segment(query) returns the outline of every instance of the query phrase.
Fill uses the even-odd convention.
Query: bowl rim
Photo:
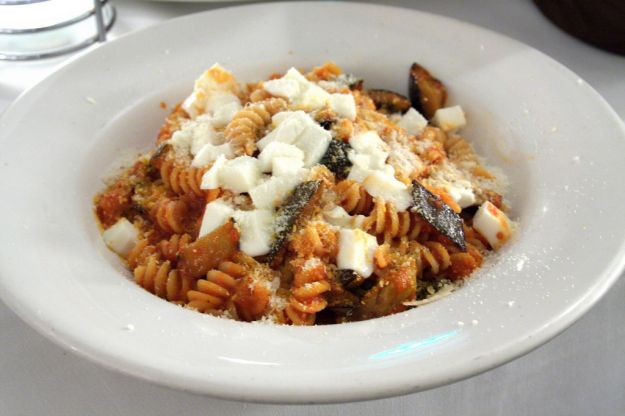
[[[303,397],[293,397],[283,394],[271,394],[264,386],[253,392],[230,391],[226,389],[216,389],[214,385],[198,385],[186,378],[147,367],[93,346],[88,340],[57,327],[37,316],[32,309],[5,290],[0,291],[0,297],[17,315],[40,333],[60,346],[70,350],[78,355],[98,363],[109,369],[137,377],[155,384],[168,386],[192,392],[224,398],[259,402],[282,403],[334,403],[349,400],[368,400],[411,393],[419,389],[428,389],[474,376],[510,361],[533,350],[565,330],[593,306],[617,280],[625,268],[625,241],[621,241],[618,253],[606,267],[594,286],[568,308],[566,312],[550,323],[537,329],[528,336],[519,339],[512,345],[505,345],[483,357],[479,362],[449,371],[442,371],[425,386],[417,386],[398,383],[382,386],[349,386],[339,395],[327,395],[327,390],[323,387],[306,391]],[[21,104],[23,100],[41,88],[55,76],[60,76],[71,69],[86,56],[116,47],[121,39],[158,30],[166,26],[174,26],[186,21],[190,22],[204,15],[215,14],[243,7],[255,10],[269,8],[276,4],[259,4],[255,5],[239,5],[187,15],[130,33],[86,53],[75,56],[51,75],[23,92],[0,116],[1,126]],[[560,70],[577,77],[573,72],[547,55],[517,40],[488,29],[452,18],[425,12],[383,5],[373,5],[357,4],[373,11],[377,9],[402,9],[410,13],[418,14],[448,22],[465,29],[483,32],[505,39],[512,44],[538,52]],[[625,124],[605,100],[591,86],[585,86],[602,107],[603,112],[611,117],[620,130],[621,137],[625,137]],[[314,2],[307,1],[294,3],[280,3],[280,7],[294,7],[321,6]],[[336,2],[325,2],[322,7],[333,7],[347,4]],[[5,286],[0,278],[0,287]]]

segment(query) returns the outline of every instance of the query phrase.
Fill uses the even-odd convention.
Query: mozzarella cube
[[[315,124],[309,126],[303,131],[294,144],[304,152],[304,167],[310,167],[318,163],[326,152],[332,138],[331,133],[315,123]]]
[[[436,111],[432,119],[432,123],[447,132],[456,130],[466,125],[465,115],[461,107],[459,105],[451,107],[441,108]]]
[[[352,217],[345,210],[345,209],[340,206],[336,206],[330,210],[323,212],[323,215],[327,222],[333,225],[341,227],[350,227],[352,224]]]
[[[302,111],[298,111],[296,112],[283,112],[276,114],[272,119],[272,123],[277,126],[262,139],[257,142],[257,146],[261,151],[272,142],[280,142],[289,144],[293,144],[306,128],[310,125],[314,123],[307,114]]]
[[[512,234],[512,224],[506,215],[493,204],[490,202],[486,201],[478,209],[473,219],[473,228],[476,230],[486,239],[493,249],[497,250],[509,239]]]
[[[427,125],[427,119],[421,115],[418,111],[411,107],[401,118],[397,124],[400,127],[405,129],[408,134],[418,136],[423,130]]]
[[[221,145],[216,146],[209,143],[206,143],[196,155],[192,161],[191,165],[195,167],[203,167],[215,161],[218,157],[224,155],[227,159],[234,157],[234,152],[229,142]]]
[[[258,184],[262,177],[258,159],[248,156],[241,156],[234,159],[228,160],[224,165],[219,172],[219,182],[221,186],[236,193],[242,193],[247,192]]]
[[[388,151],[388,146],[380,137],[375,131],[366,131],[366,132],[355,135],[349,139],[349,144],[356,152],[360,153],[369,154],[376,151]]]
[[[188,122],[192,127],[192,133],[193,137],[190,150],[192,155],[196,155],[199,150],[207,143],[216,144],[220,144],[222,134],[218,133],[214,130],[210,116],[204,115],[199,115],[195,121]]]
[[[215,144],[219,139],[219,135],[212,126],[210,118],[205,115],[199,115],[196,120],[191,120],[183,123],[180,130],[175,131],[170,139],[165,142],[172,146],[177,154],[182,155],[186,155],[190,154],[194,155],[207,143]]]
[[[183,129],[174,132],[170,138],[165,143],[171,145],[174,150],[176,154],[182,155],[186,155],[191,153],[191,148],[193,141],[193,136],[192,131]]]
[[[370,276],[373,272],[374,256],[378,246],[376,237],[359,229],[341,229],[339,235],[339,249],[337,259],[337,265],[338,269],[348,269],[354,271],[365,278]]]
[[[353,136],[349,141],[349,143],[356,153],[369,156],[369,169],[381,169],[384,165],[385,162],[388,157],[388,146],[379,136],[375,131],[368,131],[367,132]]]
[[[222,200],[218,199],[206,205],[198,237],[199,238],[213,231],[225,223],[228,219],[232,217],[234,210],[231,206]]]
[[[267,180],[251,189],[249,193],[256,208],[270,209],[279,206],[285,198],[289,196],[295,187],[300,181],[299,175],[286,177],[273,176]]]
[[[444,187],[447,192],[456,203],[462,208],[466,208],[475,204],[476,198],[471,186],[471,184],[467,181],[459,181],[451,185]]]
[[[234,212],[233,216],[238,228],[240,232],[240,238],[239,242],[241,251],[251,256],[258,256],[266,254],[269,252],[273,238],[274,230],[274,221],[273,210],[258,209],[250,211],[242,211],[238,210]]]
[[[227,104],[226,104],[216,110],[213,114],[212,122],[214,126],[218,128],[225,127],[234,117],[242,108],[239,102],[232,102]]]
[[[106,245],[119,255],[123,257],[126,257],[136,244],[138,240],[139,233],[132,223],[125,218],[121,218],[113,225],[103,232],[102,237]]]
[[[356,107],[353,95],[349,94],[340,94],[336,93],[330,95],[329,100],[330,109],[343,118],[354,120],[356,116]]]
[[[190,116],[193,119],[206,111],[207,104],[210,98],[213,93],[222,91],[233,92],[237,91],[239,87],[233,75],[218,64],[215,64],[203,73],[195,82],[192,94],[183,102],[182,107]]]
[[[330,97],[330,94],[322,88],[314,84],[310,83],[307,89],[302,93],[297,101],[297,106],[307,111],[312,111],[317,110],[323,107],[327,104]]]
[[[296,81],[300,84],[306,86],[311,83],[298,71],[298,70],[293,67],[291,67],[283,77],[283,79],[288,79]]]
[[[363,183],[367,177],[371,175],[374,172],[370,169],[360,164],[353,164],[348,175],[347,179],[357,181],[355,182]]]
[[[261,152],[258,157],[261,171],[268,172],[272,170],[273,159],[277,157],[285,157],[303,160],[304,158],[304,153],[297,147],[293,145],[282,142],[275,141],[268,144]]]
[[[302,170],[304,164],[303,160],[299,158],[283,157],[276,157],[272,159],[272,175],[280,177],[283,176],[294,176],[299,174]]]
[[[221,108],[228,105],[236,104],[240,109],[241,105],[240,98],[239,100],[238,96],[229,91],[214,90],[207,97],[206,101],[205,110],[208,113],[213,114]]]
[[[289,79],[284,77],[282,78],[263,82],[263,88],[271,94],[277,96],[292,100],[298,97],[301,92],[300,83],[299,81],[294,79]]]
[[[220,187],[219,175],[226,163],[226,157],[220,154],[211,167],[202,177],[200,188],[205,190],[209,189],[216,189]]]
[[[412,199],[410,191],[406,185],[394,177],[394,176],[382,171],[373,171],[362,183],[367,192],[372,196],[382,198],[387,202],[391,202],[399,212],[405,211],[412,203]]]

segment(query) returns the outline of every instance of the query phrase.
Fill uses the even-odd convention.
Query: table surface
[[[625,279],[620,279],[604,298],[586,315],[555,339],[517,360],[475,377],[433,390],[396,398],[338,405],[302,406],[258,405],[208,398],[149,384],[143,381],[112,372],[64,350],[48,341],[17,318],[5,305],[0,304],[0,415],[48,415],[52,416],[93,415],[111,416],[122,415],[296,415],[454,415],[625,415],[625,405]],[[595,49],[561,32],[544,18],[529,0],[484,0],[462,1],[421,0],[417,1],[389,1],[385,3],[436,13],[473,23],[513,37],[544,52],[570,68],[601,93],[621,117],[625,119],[625,58]],[[232,5],[232,3],[163,3],[114,0],[118,13],[118,19],[111,33],[110,38],[184,14]],[[0,63],[0,111],[13,101],[20,92],[48,74],[66,59],[60,58],[32,63]]]

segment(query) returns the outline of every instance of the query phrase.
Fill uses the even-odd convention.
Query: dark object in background
[[[534,2],[544,15],[564,31],[586,42],[598,47],[618,54],[625,55],[625,0],[534,0]]]

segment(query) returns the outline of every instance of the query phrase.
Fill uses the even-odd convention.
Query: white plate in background
[[[625,220],[620,212],[625,202],[623,158],[625,138],[622,122],[599,96],[573,73],[530,47],[485,30],[447,18],[395,8],[349,3],[297,3],[257,5],[218,10],[177,19],[121,38],[80,57],[22,95],[0,118],[0,173],[3,195],[0,201],[0,296],[24,319],[54,341],[107,366],[161,384],[226,398],[271,402],[330,402],[377,398],[420,390],[468,377],[517,357],[553,337],[589,309],[617,278],[624,262]],[[365,79],[365,85],[405,92],[408,68],[413,61],[421,62],[448,86],[451,102],[463,105],[470,123],[465,132],[492,164],[501,167],[510,178],[513,215],[521,227],[514,240],[458,292],[442,300],[405,313],[365,322],[310,328],[281,327],[228,321],[185,310],[158,299],[132,283],[120,262],[101,243],[92,212],[91,198],[102,187],[101,174],[125,149],[149,147],[166,113],[158,107],[161,99],[172,105],[187,95],[196,76],[217,60],[244,81],[253,81],[291,66],[308,67],[330,60]]]

